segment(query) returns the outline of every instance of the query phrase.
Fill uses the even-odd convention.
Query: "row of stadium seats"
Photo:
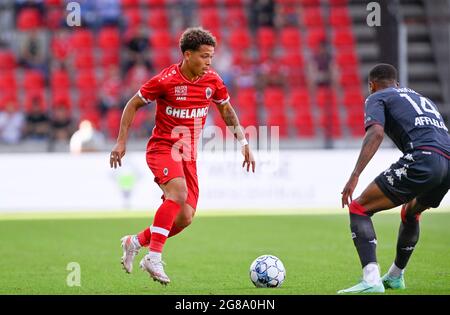
[[[295,15],[286,25],[277,27],[263,26],[257,28],[254,35],[251,30],[247,7],[240,5],[250,1],[197,1],[198,19],[203,26],[210,29],[219,40],[219,49],[226,49],[231,53],[234,66],[243,68],[253,65],[267,64],[269,76],[273,73],[284,73],[283,86],[263,86],[259,88],[239,87],[232,84],[233,103],[239,111],[243,125],[280,125],[282,137],[292,136],[288,129],[295,129],[295,136],[306,137],[316,137],[320,131],[336,138],[346,134],[359,137],[363,132],[362,125],[363,98],[358,62],[348,9],[344,0],[326,1],[331,7],[323,8],[324,1],[276,1],[279,8],[278,14]],[[98,111],[99,96],[98,88],[107,76],[109,67],[119,65],[123,59],[123,48],[128,36],[144,25],[148,31],[150,51],[146,57],[151,61],[156,72],[172,63],[177,62],[179,58],[172,58],[178,50],[179,31],[172,31],[171,5],[177,1],[142,1],[122,1],[122,10],[126,21],[125,25],[105,26],[98,29],[84,28],[65,29],[55,15],[55,21],[50,25],[43,19],[34,21],[29,10],[35,10],[35,16],[40,15],[36,9],[22,9],[16,21],[19,30],[23,19],[32,28],[40,27],[45,30],[53,30],[50,51],[52,62],[64,63],[65,67],[51,67],[46,78],[41,71],[20,68],[17,56],[11,51],[0,51],[0,105],[12,100],[27,112],[35,102],[48,109],[57,106],[66,106],[80,118],[90,117],[97,125],[108,125],[107,134],[114,135],[120,119],[120,110],[115,108],[103,113]],[[334,61],[339,69],[337,86],[312,88],[308,85],[309,75],[305,69],[311,62],[311,57],[327,37],[332,48]],[[46,0],[46,13],[61,12],[62,1]],[[220,126],[224,124],[216,116],[213,121]],[[22,14],[30,14],[27,19],[21,18]],[[233,23],[224,23],[232,19]]]

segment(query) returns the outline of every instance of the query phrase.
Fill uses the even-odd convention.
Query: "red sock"
[[[149,243],[150,245],[151,234],[150,229],[148,226],[146,229],[137,234],[137,237],[139,242],[142,247],[148,247]]]
[[[177,215],[181,208],[179,204],[167,198],[163,203],[158,209],[155,216],[152,226],[150,228],[151,233],[150,246],[149,244],[150,251],[157,252],[162,252],[165,242],[172,228],[175,219]]]
[[[350,203],[349,208],[349,212],[358,215],[363,216],[367,216],[369,215],[365,212],[368,211],[362,206],[354,200]]]

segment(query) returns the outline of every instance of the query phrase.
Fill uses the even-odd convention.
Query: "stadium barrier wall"
[[[104,211],[121,211],[127,209],[147,211],[153,211],[161,204],[161,191],[153,181],[153,176],[146,165],[144,153],[131,152],[126,155],[123,161],[123,167],[115,170],[109,167],[109,152],[77,155],[65,154],[0,154],[0,213],[35,212]],[[257,163],[256,173],[248,173],[242,169],[242,155],[238,152],[204,152],[200,154],[197,164],[200,187],[200,197],[198,205],[198,211],[220,210],[229,211],[254,210],[262,213],[280,210],[296,210],[300,212],[313,209],[333,209],[340,212],[340,193],[348,178],[358,157],[359,150],[300,150],[302,151],[255,152]],[[355,193],[355,197],[380,173],[402,155],[398,150],[384,149],[378,152],[361,176]],[[443,202],[441,207],[450,207],[450,199],[448,195]]]

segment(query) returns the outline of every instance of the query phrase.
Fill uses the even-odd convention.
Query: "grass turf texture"
[[[240,294],[335,294],[337,290],[356,284],[361,276],[360,264],[350,236],[348,216],[338,215],[229,216],[198,216],[187,230],[167,241],[163,259],[167,262],[166,271],[173,282],[166,288],[149,279],[148,275],[139,269],[138,263],[146,250],[142,250],[135,261],[133,274],[129,275],[122,272],[120,262],[121,250],[119,240],[121,236],[139,231],[152,221],[143,218],[87,219],[0,220],[0,294]],[[405,291],[387,291],[387,294],[450,294],[450,229],[450,213],[430,213],[422,215],[420,241],[411,259],[405,278],[407,287]],[[282,260],[287,270],[287,277],[282,287],[275,289],[256,289],[249,279],[248,270],[253,259],[262,254],[274,254]],[[378,257],[383,273],[388,269],[394,258],[399,220],[398,214],[380,214],[373,217],[378,239]],[[70,272],[65,268],[69,262],[78,262],[81,267],[81,287],[70,287],[66,285],[66,279]]]

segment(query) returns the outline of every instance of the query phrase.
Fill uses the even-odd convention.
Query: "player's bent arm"
[[[230,130],[234,135],[237,140],[242,143],[246,142],[244,133],[240,125],[239,120],[235,111],[230,102],[225,103],[217,106],[220,114],[222,118]]]
[[[374,124],[367,129],[363,142],[360,154],[354,169],[351,176],[359,177],[359,176],[365,168],[374,155],[378,149],[383,140],[384,136],[384,127],[378,124]]]
[[[136,113],[139,108],[140,108],[147,104],[137,95],[135,95],[128,101],[123,111],[121,119],[119,132],[117,140],[118,143],[125,143],[128,137],[128,131],[131,125]]]

